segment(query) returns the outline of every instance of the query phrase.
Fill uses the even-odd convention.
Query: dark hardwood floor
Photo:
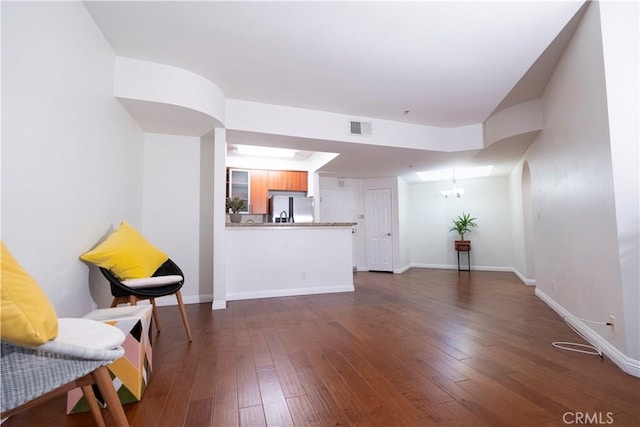
[[[153,335],[153,375],[142,402],[124,405],[131,426],[432,426],[502,426],[605,424],[624,426],[640,426],[640,379],[625,374],[606,358],[555,349],[551,341],[581,341],[552,310],[534,295],[534,288],[522,285],[512,273],[414,269],[403,274],[355,273],[356,292],[229,302],[226,310],[211,312],[211,304],[187,305],[194,341],[189,345],[176,307],[160,307],[162,333]],[[62,398],[9,419],[3,426],[84,426],[94,424],[90,414],[64,415],[66,401]]]

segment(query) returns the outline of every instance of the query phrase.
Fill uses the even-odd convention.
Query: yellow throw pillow
[[[90,251],[80,256],[80,259],[111,271],[122,280],[146,277],[150,277],[169,257],[163,252],[151,244],[146,238],[130,225],[123,221],[117,230],[110,234],[107,239]]]
[[[32,276],[28,274],[13,257],[3,242],[1,242],[0,297],[1,301],[0,334],[3,340],[19,345],[28,346],[38,346],[56,338],[58,331],[58,324],[57,315],[53,306],[44,292]]]

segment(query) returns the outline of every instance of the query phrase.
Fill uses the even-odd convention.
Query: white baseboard
[[[225,309],[227,308],[226,301],[227,300],[219,300],[215,301],[215,299],[212,304],[212,310],[218,310]]]
[[[277,297],[302,295],[321,294],[329,293],[350,292],[354,291],[354,285],[346,285],[344,286],[314,287],[308,288],[298,288],[282,289],[258,291],[246,292],[227,293],[227,301],[251,299]]]
[[[441,269],[445,269],[458,270],[458,265],[440,264],[428,264],[412,263],[408,268],[422,268]],[[470,270],[479,271],[493,271],[514,272],[514,269],[512,267],[498,266],[480,266],[472,265]],[[460,267],[465,267],[464,265]]]
[[[534,286],[536,283],[536,279],[529,279],[525,277],[515,269],[513,267],[495,266],[473,266],[472,264],[471,269],[473,271],[491,271],[510,272],[514,273],[523,284],[530,286]],[[415,263],[410,265],[410,268],[421,268],[444,269],[448,269],[457,270],[459,266],[455,265],[433,264],[421,264]]]
[[[394,275],[395,274],[401,274],[407,271],[412,268],[411,264],[393,270]]]
[[[185,305],[190,304],[195,304],[211,302],[212,304],[212,310],[226,309],[226,300],[220,300],[214,301],[212,294],[206,294],[208,295],[183,296],[183,302]],[[165,296],[167,297],[156,298],[156,306],[177,306],[177,299],[173,296]],[[138,305],[149,305],[149,300],[138,301]]]
[[[520,279],[523,284],[530,286],[535,286],[536,284],[536,280],[534,279],[528,279],[517,270],[515,269],[516,268],[512,269],[513,273]]]
[[[182,298],[184,304],[195,304],[209,302],[213,301],[213,294],[206,294],[204,295],[193,295],[187,296],[183,295]],[[170,295],[163,297],[156,299],[156,306],[166,306],[177,305],[177,301],[176,296]],[[138,304],[148,303],[148,301],[142,301]]]
[[[535,294],[552,309],[563,318],[570,316],[568,320],[574,328],[580,332],[590,343],[601,350],[603,354],[610,358],[613,362],[625,372],[636,377],[640,377],[640,360],[631,359],[615,347],[583,322],[576,318],[567,310],[542,291],[536,288]]]

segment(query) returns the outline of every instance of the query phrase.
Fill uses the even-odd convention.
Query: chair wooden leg
[[[85,385],[80,387],[81,388],[89,406],[91,412],[96,422],[97,426],[101,427],[105,427],[104,419],[103,418],[91,385]]]
[[[107,367],[103,366],[93,371],[92,375],[107,405],[107,409],[111,415],[116,426],[121,427],[128,427],[129,424],[120,401],[116,392],[109,373]]]
[[[153,319],[155,321],[157,332],[160,332],[161,330],[159,322],[159,320],[155,298],[150,298],[150,301],[152,305]]]
[[[114,297],[113,302],[112,300],[111,308],[113,308],[120,304],[124,304],[131,303],[132,305],[136,305],[135,297],[133,297],[134,301],[133,303],[132,302],[132,297],[123,296],[125,297],[119,296],[121,297]]]
[[[186,312],[182,299],[180,290],[178,290],[175,295],[177,299],[181,315],[183,322],[188,338],[191,343],[192,339],[190,328],[187,317]]]

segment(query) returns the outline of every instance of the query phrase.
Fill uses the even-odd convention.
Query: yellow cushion
[[[0,333],[2,339],[18,345],[29,346],[39,346],[48,341],[56,338],[58,331],[58,324],[57,315],[53,306],[34,278],[27,273],[14,258],[8,250],[3,242],[1,242],[1,260],[0,279],[1,311],[0,320],[1,324]]]
[[[123,221],[117,230],[109,235],[106,240],[90,251],[80,256],[82,260],[109,270],[122,280],[138,278],[149,277],[168,259],[168,255],[151,244],[146,238],[130,225]]]

